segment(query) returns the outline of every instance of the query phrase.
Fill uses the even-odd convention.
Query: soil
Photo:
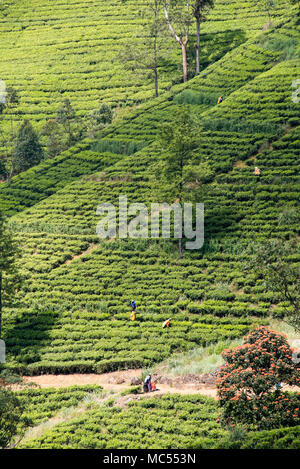
[[[42,388],[56,388],[67,387],[77,385],[99,385],[106,391],[111,391],[115,393],[119,393],[133,386],[142,386],[142,382],[140,378],[142,369],[132,369],[100,374],[78,374],[56,375],[44,375],[29,377],[23,377],[25,383],[34,383]],[[152,374],[152,380],[156,385],[156,391],[139,395],[135,395],[125,396],[124,401],[131,399],[137,399],[144,397],[158,396],[168,393],[191,394],[202,394],[217,399],[216,379],[218,370],[211,373],[199,375],[195,375],[191,374],[177,377],[167,376],[156,374]],[[298,391],[298,389],[285,385],[282,390]],[[19,387],[13,386],[17,389]]]
[[[45,375],[29,377],[22,377],[26,383],[34,383],[43,388],[58,388],[76,385],[86,385],[93,384],[101,386],[105,391],[121,392],[132,386],[142,385],[140,378],[142,370],[134,369],[101,374],[79,374],[57,375]],[[169,377],[153,374],[152,381],[156,383],[157,390],[148,395],[159,395],[167,393],[193,394],[198,393],[216,398],[216,393],[215,378],[214,374],[202,375],[188,375],[181,377]]]

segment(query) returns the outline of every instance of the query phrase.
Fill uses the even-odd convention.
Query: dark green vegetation
[[[11,305],[5,300],[3,315],[3,335],[7,348],[7,367],[27,374],[108,371],[129,367],[145,367],[166,359],[174,352],[242,336],[255,324],[267,323],[271,311],[277,317],[284,316],[287,306],[280,292],[268,288],[259,272],[245,271],[258,247],[272,236],[287,240],[299,239],[299,224],[281,215],[296,210],[299,194],[300,106],[292,101],[293,83],[299,76],[299,26],[298,7],[281,0],[271,12],[272,24],[266,25],[269,14],[258,2],[216,1],[201,29],[200,74],[194,78],[195,27],[188,48],[189,82],[181,84],[180,53],[170,37],[165,41],[170,53],[159,64],[159,97],[154,98],[153,77],[125,71],[119,56],[121,47],[141,31],[142,23],[134,14],[137,2],[129,1],[115,9],[115,1],[70,1],[66,2],[38,0],[27,3],[16,0],[12,4],[0,7],[0,35],[6,54],[1,59],[1,79],[18,90],[19,104],[9,111],[3,125],[4,136],[27,117],[39,133],[47,119],[54,117],[67,97],[81,119],[103,103],[108,103],[115,111],[115,120],[92,139],[85,139],[63,152],[0,184],[0,210],[10,217],[9,224],[22,249],[18,265],[24,280]],[[177,395],[131,403],[127,408],[92,405],[89,411],[46,432],[34,441],[23,443],[26,448],[228,448],[299,448],[299,427],[244,434],[223,429],[217,421],[219,410],[216,402],[205,397]],[[96,235],[97,206],[105,201],[117,204],[120,193],[128,196],[128,203],[156,201],[161,152],[156,139],[162,123],[172,123],[184,105],[189,105],[191,115],[198,123],[199,140],[195,153],[195,165],[208,160],[211,172],[204,186],[196,187],[195,198],[205,204],[205,244],[200,251],[183,251],[182,259],[178,259],[175,241],[112,239],[100,242]],[[97,391],[93,386],[62,390],[29,390],[18,393],[35,425],[55,416],[63,409],[79,405],[84,397]],[[299,264],[299,247],[285,259],[295,269]],[[137,321],[129,321],[131,298],[137,301]],[[172,328],[162,330],[162,321],[172,316]],[[256,166],[261,170],[260,176],[253,174]],[[216,106],[220,94],[225,100]]]
[[[213,399],[202,396],[190,396],[170,395],[159,398],[143,399],[138,402],[129,403],[128,407],[123,409],[117,406],[111,407],[95,407],[70,422],[63,423],[48,431],[34,441],[29,441],[22,446],[26,448],[117,448],[122,449],[139,448],[156,449],[208,447],[214,447],[217,439],[228,433],[221,429],[216,420],[218,415],[218,408],[216,403]]]
[[[50,429],[45,429],[44,433],[33,440],[29,439],[20,444],[20,448],[49,449],[137,449],[166,449],[187,448],[191,449],[234,448],[267,448],[300,449],[299,427],[286,428],[278,430],[259,432],[242,433],[242,439],[238,439],[241,433],[230,431],[221,428],[217,421],[219,411],[217,403],[213,399],[198,395],[186,396],[177,394],[143,400],[129,403],[125,408],[107,405],[101,406],[91,404],[90,409],[83,414],[69,421],[61,423]],[[78,392],[70,392],[70,397]],[[69,391],[65,391],[66,399]]]
[[[16,434],[20,435],[31,421],[24,417],[23,414],[25,408],[24,403],[21,403],[17,397],[14,392],[2,388],[2,385],[0,388],[0,449],[6,448],[10,446],[12,440]]]
[[[56,389],[52,388],[40,389],[32,388],[16,392],[17,397],[24,407],[23,416],[24,417],[30,418],[32,427],[46,421],[57,414],[64,409],[76,408],[78,405],[91,396],[101,395],[101,387],[94,385],[86,385],[84,386],[73,386],[66,388],[62,388]]]
[[[64,419],[67,411],[72,412],[72,409],[81,405],[93,396],[93,398],[101,396],[101,388],[95,385],[85,386],[74,386],[67,388],[56,389],[52,388],[45,389],[29,388],[13,392],[8,386],[2,387],[2,380],[3,376],[1,374],[0,401],[0,448],[10,447],[14,447],[21,441],[29,427],[35,427],[55,416],[57,418],[61,412],[65,412]]]

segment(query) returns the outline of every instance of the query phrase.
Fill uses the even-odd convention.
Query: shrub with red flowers
[[[300,374],[292,360],[293,351],[289,345],[285,336],[264,327],[259,327],[244,338],[244,345],[223,351],[222,356],[225,361],[219,372],[217,382],[219,404],[223,408],[222,423],[231,424],[241,423],[251,427],[262,429],[275,428],[282,426],[300,425],[300,393],[284,392],[278,384],[287,384],[293,386],[300,386]]]

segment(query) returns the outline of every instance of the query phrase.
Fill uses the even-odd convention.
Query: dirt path
[[[130,382],[134,378],[140,378],[142,369],[133,369],[131,370],[126,370],[100,374],[78,374],[56,375],[43,375],[31,377],[22,377],[26,383],[34,383],[42,388],[57,388],[68,387],[76,385],[98,385],[108,392],[120,393],[134,385]],[[154,382],[156,382],[157,391],[149,395],[145,394],[139,395],[146,397],[154,395],[158,396],[169,393],[190,394],[202,394],[217,399],[217,391],[215,383],[201,383],[201,377],[206,375],[191,375],[192,379],[185,383],[184,377],[173,378],[160,376],[157,382],[154,375]],[[289,391],[298,391],[298,388],[283,385],[282,390]]]
[[[67,387],[75,385],[88,385],[93,384],[101,386],[106,391],[111,391],[118,393],[123,391],[131,386],[131,378],[140,377],[142,370],[135,369],[133,370],[119,371],[101,374],[80,374],[58,375],[43,375],[31,377],[24,377],[24,381],[28,383],[32,382],[43,388],[47,388],[52,387],[56,388]],[[173,382],[163,383],[157,383],[157,391],[153,395],[159,395],[169,393],[192,394],[202,394],[216,398],[216,387],[213,385],[194,383],[187,383],[177,382],[174,380]]]

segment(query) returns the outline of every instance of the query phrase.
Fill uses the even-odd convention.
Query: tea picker
[[[135,311],[132,311],[130,316],[130,320],[133,321],[135,321],[136,317],[136,315]]]
[[[144,382],[144,392],[150,392],[151,390],[151,374],[148,374],[145,379]]]
[[[162,326],[163,328],[168,327],[172,326],[171,325],[171,318],[168,319],[164,322]]]
[[[130,320],[133,321],[135,321],[136,317],[136,313],[135,312],[136,308],[136,304],[134,300],[131,300],[130,304],[132,311],[130,316]]]

